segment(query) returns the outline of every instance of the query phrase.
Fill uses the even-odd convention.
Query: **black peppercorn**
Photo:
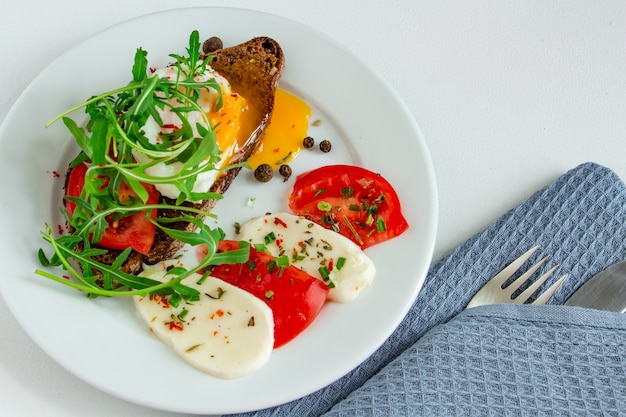
[[[284,164],[279,167],[279,173],[284,177],[284,181],[287,181],[292,174],[292,170],[289,165]]]
[[[322,140],[324,141],[321,141],[319,146],[321,151],[325,153],[330,152],[332,146],[331,142],[327,140]]]
[[[267,182],[271,180],[273,176],[273,168],[268,164],[265,163],[260,165],[255,169],[254,174],[255,177],[258,181],[263,182]]]
[[[312,137],[308,136],[303,139],[303,146],[305,149],[309,149],[313,147],[314,145],[314,140]]]
[[[223,48],[223,44],[222,40],[218,37],[213,36],[205,41],[204,42],[202,48],[203,52],[206,54],[210,53]]]

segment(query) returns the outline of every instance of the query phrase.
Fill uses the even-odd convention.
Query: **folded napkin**
[[[385,343],[360,366],[329,386],[296,401],[245,415],[280,416],[399,415],[623,415],[626,409],[626,315],[560,305],[581,285],[600,270],[626,257],[626,187],[611,170],[588,162],[568,172],[478,233],[431,267],[419,295],[405,318]],[[547,306],[486,306],[463,311],[472,296],[495,274],[514,259],[536,244],[541,246],[540,254],[551,254],[551,259],[544,268],[560,263],[559,272],[570,272],[568,279]]]

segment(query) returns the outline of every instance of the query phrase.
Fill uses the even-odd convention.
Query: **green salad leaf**
[[[40,249],[39,260],[43,267],[61,267],[72,277],[72,281],[38,268],[37,274],[63,284],[86,292],[91,296],[127,296],[153,293],[170,294],[188,300],[197,298],[197,291],[182,284],[184,279],[210,265],[227,262],[241,262],[247,260],[247,247],[230,254],[216,254],[217,242],[225,236],[222,230],[209,228],[201,219],[212,214],[181,203],[221,198],[221,194],[193,191],[198,175],[216,168],[221,152],[217,144],[214,128],[200,103],[205,93],[216,94],[218,107],[222,102],[222,92],[219,84],[214,78],[206,76],[208,57],[202,59],[198,31],[192,31],[186,55],[169,54],[175,61],[169,64],[177,69],[176,79],[151,75],[148,63],[148,53],[140,47],[136,50],[132,71],[132,80],[125,86],[95,96],[53,118],[46,126],[62,120],[80,148],[80,154],[70,163],[70,168],[86,162],[88,168],[80,197],[64,197],[76,205],[71,218],[62,206],[61,209],[73,234],[56,237],[47,224],[41,235],[54,251],[50,258]],[[176,268],[168,272],[173,278],[164,283],[122,272],[120,268],[131,253],[130,248],[121,252],[112,265],[103,264],[96,259],[107,251],[97,247],[112,217],[116,219],[140,212],[146,212],[146,218],[170,236],[190,245],[206,245],[209,251],[199,265],[191,269]],[[146,125],[151,118],[159,125],[163,124],[161,113],[165,110],[176,116],[182,127],[167,134],[160,134],[158,142],[146,137]],[[173,184],[180,193],[173,203],[147,204],[149,196],[144,184]],[[181,168],[177,174],[164,177],[149,174],[149,169],[157,164],[180,164]],[[180,212],[179,217],[150,219],[148,212],[162,209]],[[197,232],[182,231],[166,226],[173,221],[192,222],[197,228]],[[75,122],[69,115],[83,108],[89,118],[84,128]],[[134,191],[136,197],[121,199],[118,191],[123,182]],[[199,114],[203,122],[192,125],[188,116],[193,113]],[[246,165],[242,164],[220,168],[229,169]]]

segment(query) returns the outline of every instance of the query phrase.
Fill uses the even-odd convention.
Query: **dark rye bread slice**
[[[255,129],[237,155],[231,159],[231,163],[245,162],[260,143],[263,132],[270,121],[274,103],[274,94],[283,71],[284,63],[284,55],[279,43],[268,37],[257,37],[238,45],[213,51],[209,55],[213,57],[210,61],[210,65],[229,81],[233,92],[236,92],[246,98],[250,108],[254,109]],[[154,243],[150,252],[146,256],[133,250],[121,269],[126,273],[135,274],[141,271],[143,263],[154,264],[170,258],[185,245],[157,228]],[[224,194],[238,174],[241,168],[235,168],[220,173],[209,192]],[[98,261],[111,265],[122,251],[109,250],[99,257]],[[213,208],[217,200],[206,200],[195,203],[183,203],[208,212]],[[194,232],[196,228],[192,223],[185,222],[168,223],[167,227]],[[159,210],[157,217],[177,217],[182,213],[177,210]],[[174,202],[163,197],[169,204]]]

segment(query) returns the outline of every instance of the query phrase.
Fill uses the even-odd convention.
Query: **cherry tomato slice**
[[[146,219],[146,212],[142,211],[117,219],[109,219],[109,225],[105,230],[102,238],[96,245],[109,249],[123,250],[129,247],[143,254],[148,254],[153,244],[156,226]],[[69,176],[66,192],[67,196],[79,197],[84,186],[87,165],[83,163],[73,168]],[[160,199],[160,194],[152,184],[143,184],[149,196],[147,204],[157,204]],[[126,200],[137,194],[126,184],[122,183],[119,192],[120,200]],[[66,201],[66,210],[70,219],[73,216],[76,204],[70,201]],[[149,218],[155,219],[157,215],[157,210],[151,210]]]
[[[282,346],[292,340],[309,326],[317,316],[325,302],[329,289],[321,280],[311,276],[294,266],[284,267],[277,266],[275,259],[267,253],[258,251],[251,247],[249,260],[243,264],[226,264],[214,266],[209,274],[249,292],[265,302],[272,310],[274,318],[275,334],[274,349]],[[219,243],[218,250],[225,251],[239,249],[239,241],[224,240]]]
[[[348,165],[331,165],[318,168],[298,176],[289,199],[289,207],[295,214],[304,216],[329,229],[335,230],[358,244],[363,249],[402,234],[409,226],[401,211],[401,205],[397,194],[389,182],[380,175],[360,167]]]

